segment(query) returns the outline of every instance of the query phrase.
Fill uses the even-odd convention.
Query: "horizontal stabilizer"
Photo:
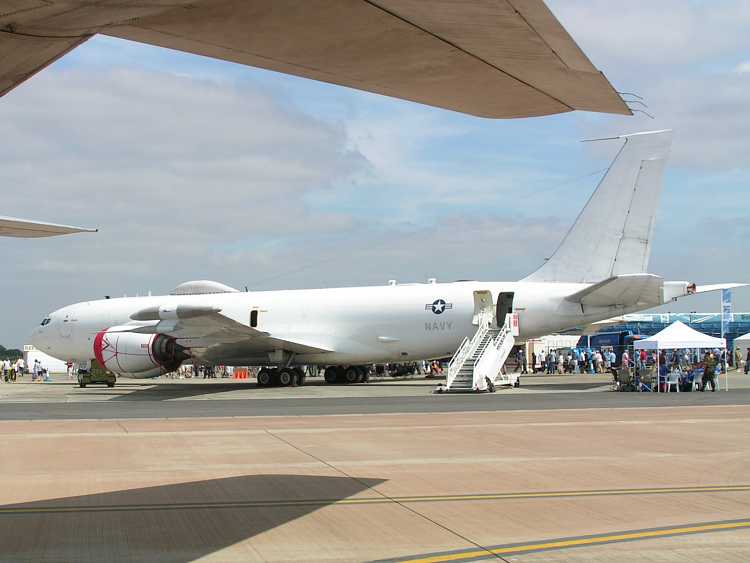
[[[587,306],[598,307],[616,306],[625,308],[634,306],[645,307],[654,306],[662,304],[662,296],[663,278],[650,274],[627,274],[613,277],[588,287],[567,297],[566,300]]]
[[[730,289],[748,286],[750,284],[740,283],[725,283],[723,284],[717,284],[697,285],[694,293],[702,293],[722,290],[725,289]]]

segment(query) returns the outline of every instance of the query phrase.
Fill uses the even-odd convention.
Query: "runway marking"
[[[404,563],[438,563],[477,560],[545,551],[573,548],[669,537],[724,531],[746,529],[750,528],[750,520],[744,519],[681,525],[674,527],[658,528],[565,538],[532,543],[493,546],[482,549],[472,549],[461,551],[446,552],[414,557],[389,560]]]
[[[21,434],[14,428],[8,431],[3,428],[3,423],[16,423],[20,421],[0,421],[0,439],[7,440],[25,441],[29,439],[59,437],[57,436],[92,438],[128,437],[138,439],[146,437],[173,436],[175,432],[163,430],[129,430],[126,423],[134,422],[139,423],[140,419],[106,419],[118,431],[98,430],[72,432],[61,429],[51,432],[30,432]],[[614,419],[606,421],[519,422],[477,423],[459,423],[450,425],[450,430],[477,429],[492,429],[521,428],[525,429],[571,427],[595,428],[616,425],[648,426],[657,423],[664,423],[665,419],[648,419],[630,420]],[[269,429],[262,427],[225,429],[179,430],[181,435],[206,437],[266,434]],[[441,430],[446,428],[447,424],[419,425],[395,424],[387,426],[367,426],[347,428],[347,432],[370,433],[374,431],[399,432],[404,430],[415,431]],[[670,424],[745,423],[750,422],[750,417],[726,418],[686,418],[665,420]],[[323,426],[315,428],[299,428],[291,427],[270,429],[277,434],[318,434],[337,433],[341,431],[341,426]],[[50,421],[35,421],[43,424]]]
[[[0,516],[8,515],[80,512],[138,511],[159,510],[224,509],[323,506],[332,506],[440,502],[455,502],[557,498],[567,498],[605,496],[678,494],[750,491],[750,485],[708,485],[704,486],[660,488],[643,488],[534,492],[521,492],[451,495],[375,497],[336,499],[251,500],[247,501],[174,503],[83,506],[10,506],[0,507]]]

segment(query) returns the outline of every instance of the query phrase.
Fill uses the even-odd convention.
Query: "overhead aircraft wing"
[[[150,307],[134,313],[130,318],[137,323],[145,321],[149,324],[123,325],[110,330],[126,331],[142,333],[159,333],[174,337],[182,345],[189,348],[208,348],[221,344],[247,342],[253,349],[272,350],[278,349],[296,353],[308,353],[331,352],[329,348],[311,341],[308,336],[273,334],[259,330],[222,313],[220,308],[200,305],[179,305],[171,308]]]
[[[663,278],[650,274],[627,274],[612,277],[588,287],[567,297],[566,300],[586,306],[602,307],[609,306],[624,307],[658,305],[663,304],[662,297]]]
[[[175,0],[168,2],[92,2],[88,0],[0,0],[0,29],[4,29],[3,60],[0,64],[0,95],[92,35],[98,33],[304,77],[489,118],[518,118],[581,110],[631,115],[629,108],[602,73],[589,60],[542,0]]]
[[[0,216],[0,236],[26,238],[34,238],[47,237],[84,232],[97,232],[97,229],[93,229],[81,227],[50,223],[10,217]]]

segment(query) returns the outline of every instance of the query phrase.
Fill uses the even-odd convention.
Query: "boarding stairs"
[[[513,326],[513,315],[507,315],[504,325],[500,328],[492,326],[491,315],[480,315],[479,325],[473,337],[465,338],[451,360],[448,368],[445,392],[469,392],[473,391],[484,392],[497,385],[516,385],[518,374],[502,374],[502,368],[512,349],[515,341]]]

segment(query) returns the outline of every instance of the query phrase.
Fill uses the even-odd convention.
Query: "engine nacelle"
[[[103,367],[116,374],[140,378],[156,377],[164,373],[176,370],[188,356],[185,349],[176,342],[174,338],[161,334],[140,334],[131,332],[101,331],[96,336],[94,340],[94,356]]]

